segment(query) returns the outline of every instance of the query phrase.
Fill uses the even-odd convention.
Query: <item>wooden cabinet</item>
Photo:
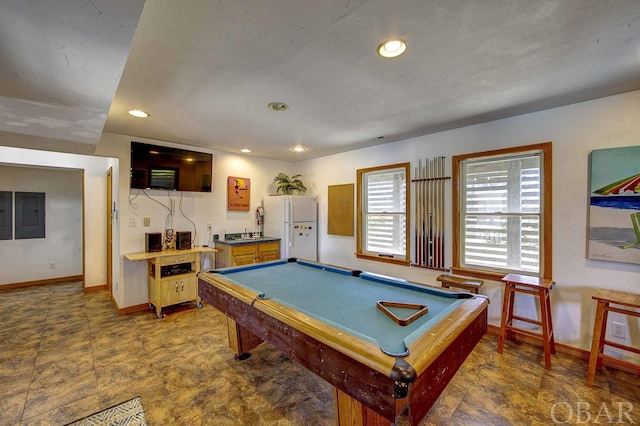
[[[203,306],[198,295],[197,275],[200,270],[200,252],[214,252],[218,250],[202,247],[198,247],[188,250],[170,250],[154,253],[136,253],[125,255],[128,260],[134,261],[147,260],[148,301],[151,309],[155,309],[158,318],[163,318],[162,308],[184,302],[195,301],[199,309]]]
[[[148,285],[149,301],[150,305],[154,306],[158,317],[163,318],[162,308],[168,306],[190,301],[195,301],[199,309],[202,305],[197,293],[196,275],[199,270],[199,258],[198,253],[191,252],[172,255],[161,256],[154,258],[148,260]]]
[[[217,268],[231,267],[276,260],[280,258],[280,240],[275,241],[255,242],[235,244],[229,244],[221,242],[216,245],[217,252],[215,264]]]

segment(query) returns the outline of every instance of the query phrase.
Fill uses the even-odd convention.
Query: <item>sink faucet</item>
[[[250,238],[250,232],[247,227],[244,230],[243,238],[246,239]]]

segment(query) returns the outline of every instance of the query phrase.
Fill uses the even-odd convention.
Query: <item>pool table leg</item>
[[[371,426],[388,426],[393,423],[350,396],[338,389],[334,388],[334,396],[336,411],[336,424],[339,426],[358,426],[362,425]]]
[[[245,328],[235,322],[232,318],[226,317],[229,347],[235,352],[235,360],[243,360],[250,357],[248,351],[256,347],[264,341],[256,336]]]

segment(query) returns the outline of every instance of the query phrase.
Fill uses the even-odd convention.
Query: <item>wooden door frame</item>
[[[106,248],[106,253],[107,257],[106,262],[107,272],[106,276],[107,280],[106,284],[107,288],[111,295],[113,294],[112,290],[113,270],[112,272],[113,264],[113,234],[112,217],[113,211],[112,206],[113,202],[112,185],[112,177],[113,169],[111,166],[106,173],[106,187],[107,185],[106,204],[107,208],[106,215],[106,227],[107,231],[106,240],[107,245]]]

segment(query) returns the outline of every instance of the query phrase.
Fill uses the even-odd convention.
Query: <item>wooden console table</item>
[[[163,318],[162,308],[168,306],[189,301],[195,301],[198,308],[202,308],[202,303],[198,294],[197,275],[200,271],[200,254],[217,252],[215,248],[203,247],[196,247],[191,249],[181,250],[174,249],[157,252],[140,252],[123,255],[128,261],[147,261],[148,299],[150,308],[155,310],[159,319]]]

